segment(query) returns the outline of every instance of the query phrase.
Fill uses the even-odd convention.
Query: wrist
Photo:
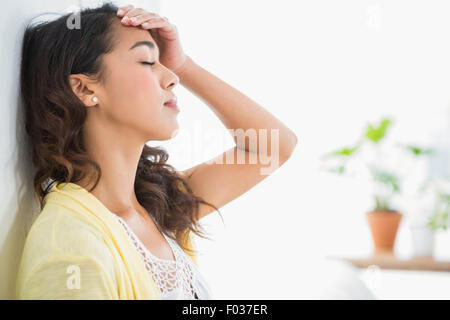
[[[186,58],[182,65],[175,71],[173,72],[180,78],[180,82],[184,76],[189,73],[189,69],[196,63],[187,55],[186,54]]]

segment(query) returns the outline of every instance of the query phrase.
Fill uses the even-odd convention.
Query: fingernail
[[[122,22],[124,22],[128,20],[128,18],[126,15],[124,18],[123,16]]]
[[[133,23],[136,22],[137,19],[134,17],[133,17],[130,19]]]
[[[124,13],[125,12],[121,9],[119,10],[118,11],[119,16],[120,15]]]

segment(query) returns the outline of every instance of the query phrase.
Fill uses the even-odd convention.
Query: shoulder
[[[87,222],[68,209],[58,205],[47,203],[37,218],[33,223],[26,238],[17,276],[16,289],[20,297],[46,297],[49,291],[61,292],[62,297],[68,297],[77,293],[87,297],[92,291],[104,295],[101,297],[114,296],[111,294],[116,286],[115,279],[115,264],[114,255],[110,246],[104,236]],[[89,291],[67,291],[66,280],[70,272],[79,270],[85,279],[90,279],[85,282],[85,289]]]
[[[59,272],[62,275],[66,273],[67,266],[76,265],[81,266],[92,275],[97,274],[96,279],[100,279],[109,286],[114,287],[115,261],[112,247],[103,234],[78,215],[69,209],[59,205],[47,203],[31,227],[26,238],[20,263],[17,281],[23,284],[29,281],[43,281],[46,276],[52,277]]]
[[[56,255],[92,255],[93,257],[102,258],[109,248],[105,235],[81,216],[78,215],[68,208],[52,203],[47,203],[44,207],[37,219],[33,223],[27,236],[25,244],[26,249],[33,249],[41,252],[41,256]]]

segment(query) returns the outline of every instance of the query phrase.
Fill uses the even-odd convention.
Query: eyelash
[[[142,64],[144,64],[152,66],[156,63],[155,62],[151,63],[152,62],[142,62]]]

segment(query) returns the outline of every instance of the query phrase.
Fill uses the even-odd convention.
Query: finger
[[[160,18],[154,18],[149,20],[148,20],[142,23],[142,27],[146,28],[150,27],[154,27],[155,25],[159,25],[163,23],[167,23],[166,24],[168,23]]]
[[[144,9],[140,8],[133,8],[124,15],[121,22],[130,23],[132,23],[134,19],[136,19],[135,17],[141,14],[146,12]]]
[[[127,6],[119,7],[117,14],[118,16],[122,16],[126,14],[127,12],[133,8],[135,7],[132,5],[125,5]]]
[[[131,10],[127,12],[125,16],[129,18],[137,16],[141,14],[143,14],[147,12],[147,11],[141,8],[135,8],[131,9]]]
[[[145,29],[155,28],[170,27],[171,25],[171,24],[167,22],[162,20],[160,21],[155,21],[151,20],[144,22],[141,26]]]
[[[160,18],[158,14],[147,12],[146,13],[133,17],[137,19],[136,20],[132,20],[132,24],[134,25],[138,25],[151,19],[153,19]]]

